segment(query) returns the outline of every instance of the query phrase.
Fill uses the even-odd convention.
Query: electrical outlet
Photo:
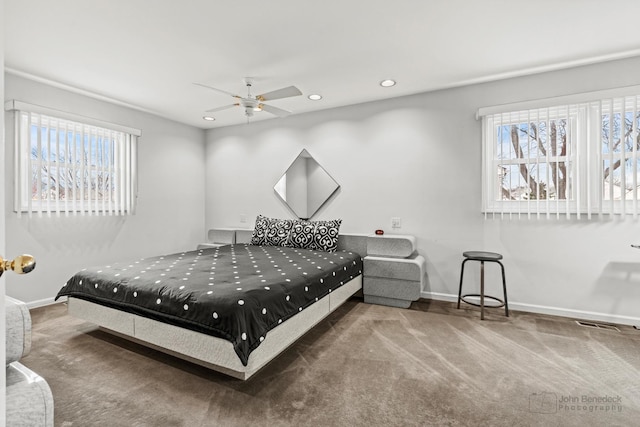
[[[247,218],[246,214],[240,214],[240,223],[245,223],[247,222]]]
[[[399,217],[392,217],[391,220],[391,227],[394,229],[400,229],[401,227],[401,218]]]

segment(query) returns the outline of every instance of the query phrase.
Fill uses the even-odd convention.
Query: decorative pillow
[[[293,225],[293,221],[285,219],[269,219],[269,223],[266,231],[265,240],[265,245],[276,246],[287,246],[287,243],[289,236],[290,231]]]
[[[337,250],[339,231],[342,219],[335,219],[337,220],[323,221],[315,221],[315,224],[313,237],[313,241],[309,249],[320,250],[328,252],[334,252]]]
[[[265,240],[268,226],[269,226],[269,218],[265,217],[261,215],[257,215],[256,221],[253,233],[252,232],[251,243],[253,245],[261,245],[265,244]]]
[[[258,214],[251,240],[252,245],[284,246],[330,252],[336,252],[341,221],[341,219],[326,221],[317,221],[293,220],[270,218]]]
[[[288,236],[293,224],[293,220],[269,218],[258,214],[251,239],[251,245],[287,246]]]
[[[315,224],[316,223],[304,220],[296,220],[294,222],[288,238],[287,246],[304,249],[311,249],[315,230]]]

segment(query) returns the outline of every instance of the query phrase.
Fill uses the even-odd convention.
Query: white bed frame
[[[268,332],[265,339],[250,355],[247,366],[243,366],[233,347],[232,343],[224,339],[189,330],[72,297],[68,297],[68,311],[71,315],[93,323],[116,335],[231,376],[243,380],[248,379],[277,356],[354,294],[363,287],[361,274],[307,308]]]

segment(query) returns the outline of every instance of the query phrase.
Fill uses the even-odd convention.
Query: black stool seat
[[[461,269],[460,282],[457,307],[460,308],[461,301],[471,305],[477,306],[481,308],[481,320],[484,320],[484,312],[485,306],[489,308],[505,307],[505,313],[508,318],[509,315],[507,297],[506,282],[504,266],[500,261],[503,257],[501,254],[492,252],[482,251],[467,251],[462,253],[465,258],[462,263]],[[494,262],[500,265],[502,274],[504,301],[496,297],[485,295],[484,290],[484,267],[485,262]],[[468,294],[462,295],[462,290],[464,270],[466,261],[478,261],[481,263],[480,284],[480,294]],[[472,297],[480,299],[480,304],[472,302],[465,298]],[[485,298],[494,302],[495,304],[485,305]]]
[[[480,251],[467,251],[463,253],[464,257],[471,260],[484,261],[497,261],[502,259],[503,257],[501,254],[492,252]]]

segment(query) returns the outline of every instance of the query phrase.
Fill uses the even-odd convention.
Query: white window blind
[[[535,101],[536,108],[509,110],[509,106],[495,107],[479,110],[483,123],[483,210],[487,216],[498,217],[537,218],[584,217],[631,214],[636,218],[640,207],[638,203],[640,165],[638,151],[640,147],[640,90],[635,88],[634,92],[627,95],[573,103],[561,104],[557,98],[549,101],[549,105],[540,107],[545,101]]]
[[[137,139],[139,131],[75,116],[77,120],[61,117],[73,115],[41,108],[29,108],[29,104],[17,103],[23,109],[15,109],[15,209],[20,216],[24,211],[28,214],[121,215],[126,215],[135,213],[137,180]]]

